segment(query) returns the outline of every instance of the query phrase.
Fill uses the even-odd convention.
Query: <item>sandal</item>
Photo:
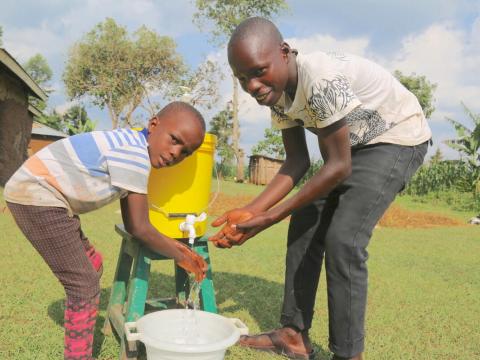
[[[293,351],[290,346],[283,341],[278,334],[276,330],[273,331],[253,336],[242,336],[239,341],[238,345],[261,351],[264,351],[269,353],[281,355],[289,359],[300,360],[314,360],[316,355],[315,350],[313,350],[308,353],[301,353]],[[247,340],[257,339],[263,336],[266,336],[270,339],[271,345],[265,345],[248,343]]]

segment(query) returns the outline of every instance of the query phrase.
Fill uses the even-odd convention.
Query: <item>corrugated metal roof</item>
[[[47,101],[48,96],[32,78],[28,74],[18,62],[4,49],[0,47],[0,63],[2,64],[27,87],[32,95],[44,101]]]
[[[37,122],[33,122],[32,127],[32,134],[39,135],[49,136],[58,137],[67,137],[69,136],[59,131],[45,125]]]

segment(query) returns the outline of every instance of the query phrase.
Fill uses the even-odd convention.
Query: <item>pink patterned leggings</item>
[[[65,311],[64,315],[65,327],[64,358],[70,360],[92,360],[92,350],[94,329],[98,310],[100,287],[99,282],[102,270],[102,255],[95,250],[81,230],[79,216],[69,217],[66,209],[55,207],[45,207],[6,203],[20,229],[42,257],[63,286],[66,293]]]

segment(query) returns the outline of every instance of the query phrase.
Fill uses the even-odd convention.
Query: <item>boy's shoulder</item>
[[[95,131],[91,133],[94,140],[105,149],[134,148],[142,149],[147,150],[147,141],[146,136],[143,131],[139,131],[125,128],[110,130],[100,131]]]
[[[312,53],[302,54],[297,55],[297,64],[300,74],[308,77],[313,78],[323,77],[330,73],[339,71],[339,61],[348,61],[347,55],[341,55],[337,53],[329,53],[321,51],[310,52]]]

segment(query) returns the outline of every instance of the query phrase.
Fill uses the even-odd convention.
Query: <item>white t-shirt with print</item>
[[[271,107],[272,124],[275,128],[284,129],[300,125],[306,128],[323,128],[345,117],[349,127],[351,146],[384,142],[410,146],[421,144],[431,138],[431,132],[417,98],[409,91],[390,73],[380,66],[366,59],[348,54],[316,52],[307,55],[297,54],[298,82],[294,102],[284,93],[277,103]]]

